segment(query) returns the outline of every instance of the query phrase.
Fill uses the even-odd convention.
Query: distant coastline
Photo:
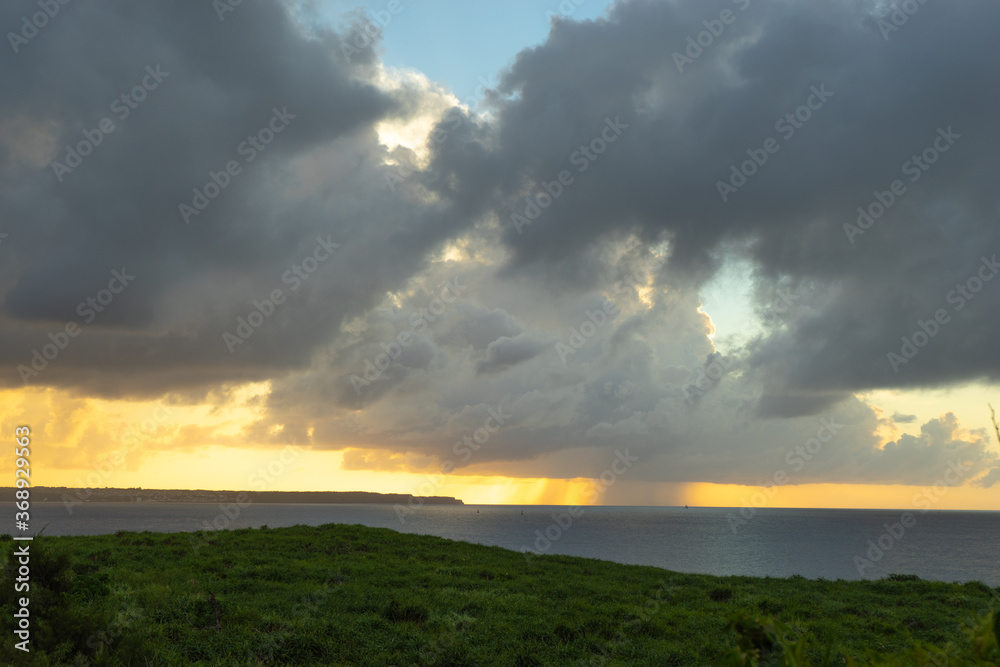
[[[30,495],[34,502],[69,502],[75,504],[81,502],[189,503],[229,503],[234,502],[277,503],[340,504],[408,504],[412,501],[422,504],[463,505],[462,499],[444,496],[432,496],[422,497],[409,494],[389,494],[355,491],[257,491],[158,489],[134,488],[85,488],[34,486]],[[0,498],[10,502],[15,500],[15,487],[0,487]]]

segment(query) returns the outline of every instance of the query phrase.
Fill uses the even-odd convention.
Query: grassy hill
[[[31,543],[31,655],[14,650],[10,632],[15,597],[9,558],[3,585],[5,635],[0,660],[5,664],[176,665],[716,665],[728,651],[730,664],[754,664],[752,657],[734,658],[739,651],[780,660],[781,634],[789,640],[809,638],[798,646],[817,664],[829,649],[831,664],[843,664],[850,655],[864,662],[867,649],[900,656],[921,641],[968,651],[970,644],[961,627],[978,612],[1000,607],[1000,591],[975,582],[963,585],[928,582],[904,576],[873,582],[702,576],[567,556],[528,557],[508,550],[354,525],[168,534],[123,532],[107,536],[41,537]],[[1,546],[10,553],[15,544],[7,540]]]

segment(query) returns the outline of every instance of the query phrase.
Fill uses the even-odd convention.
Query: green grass
[[[527,557],[507,550],[350,524],[186,534],[124,533],[103,536],[43,537],[32,543],[33,664],[69,664],[81,654],[93,665],[581,665],[715,665],[740,639],[730,622],[734,616],[769,617],[786,625],[794,636],[809,635],[809,658],[819,662],[828,648],[835,665],[852,655],[863,662],[867,650],[901,656],[917,642],[968,646],[962,623],[980,610],[1000,606],[1000,592],[977,582],[961,585],[924,581],[904,576],[875,582],[704,576],[567,556]],[[14,595],[8,569],[3,585],[6,639],[0,649],[0,663],[28,664],[9,638]],[[74,572],[71,583],[59,578],[52,563],[62,554]]]

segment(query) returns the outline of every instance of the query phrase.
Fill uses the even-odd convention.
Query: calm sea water
[[[34,531],[46,524],[45,535],[86,535],[112,533],[118,530],[170,532],[199,530],[211,526],[241,528],[278,527],[332,523],[358,524],[541,553],[563,554],[660,567],[682,572],[783,577],[798,574],[810,578],[845,579],[880,578],[892,573],[914,574],[926,579],[948,581],[979,580],[993,587],[1000,586],[1000,512],[933,511],[914,514],[915,523],[907,527],[900,524],[902,510],[842,510],[762,509],[734,532],[730,519],[736,510],[717,508],[609,507],[585,508],[580,516],[572,517],[565,506],[426,506],[406,515],[402,523],[392,505],[254,504],[242,509],[234,519],[227,518],[216,504],[179,504],[91,503],[75,506],[71,516],[61,503],[32,503],[32,522]]]

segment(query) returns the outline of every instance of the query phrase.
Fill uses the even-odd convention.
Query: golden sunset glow
[[[454,496],[469,504],[584,505],[592,498],[596,480],[537,478],[482,474],[489,466],[475,466],[476,474],[440,474],[440,464],[395,457],[394,470],[344,468],[345,450],[322,450],[301,446],[246,442],[243,437],[261,419],[260,402],[271,391],[269,382],[239,385],[216,397],[217,404],[174,405],[161,401],[116,401],[81,397],[51,388],[0,390],[0,401],[5,407],[2,429],[9,432],[22,423],[32,425],[34,447],[33,484],[46,486],[176,488],[180,489],[331,490]],[[1000,501],[997,489],[966,484],[935,493],[930,487],[862,484],[783,484],[769,490],[760,487],[710,483],[645,483],[627,489],[611,487],[596,504],[653,504],[725,507],[870,508],[913,508],[915,498],[932,498],[932,509],[996,509]],[[868,401],[885,400],[888,407],[873,406],[882,414],[895,410],[898,402],[934,409],[941,397],[911,393],[904,397],[889,392],[867,395]],[[973,422],[978,411],[983,429],[988,425],[988,416],[982,416],[980,387],[951,393],[955,410]],[[885,419],[879,423],[878,434],[882,442],[897,437],[905,429]],[[376,450],[369,459],[361,449],[351,460],[388,461]],[[3,463],[12,467],[14,457],[4,452]],[[917,424],[938,415],[918,415]],[[287,446],[295,454],[278,457]]]
[[[691,506],[774,508],[813,508],[935,510],[997,510],[999,499],[997,490],[968,486],[942,488],[886,485],[821,484],[779,486],[772,489],[735,485],[703,484],[691,484],[686,503]]]
[[[855,201],[882,184],[858,184],[857,154],[840,140],[822,161],[804,150],[837,127],[887,165],[909,149],[942,156],[963,134],[939,127],[932,146],[868,108],[838,106],[843,96],[823,87],[804,93],[774,71],[761,79],[766,95],[725,72],[738,71],[747,37],[722,50],[696,46],[707,74],[664,84],[660,59],[619,65],[638,70],[613,85],[573,74],[583,61],[566,58],[578,24],[614,43],[617,26],[681,6],[624,2],[577,7],[557,21],[543,9],[522,15],[519,38],[447,59],[424,49],[435,8],[379,12],[373,24],[362,9],[279,2],[272,22],[286,30],[257,40],[286,39],[270,67],[250,75],[193,58],[143,73],[140,87],[93,54],[82,60],[101,85],[55,91],[28,86],[0,126],[0,163],[10,215],[0,219],[0,328],[10,342],[0,428],[31,427],[33,484],[202,489],[334,490],[454,496],[470,503],[740,506],[791,456],[810,468],[767,495],[767,507],[902,507],[955,456],[973,472],[938,502],[941,508],[1000,508],[1000,448],[985,404],[1000,400],[991,340],[1000,282],[986,196],[971,191],[983,166],[956,150],[933,169],[940,189],[891,188],[888,203]],[[945,122],[912,104],[913,83],[897,90],[881,81],[867,83],[926,125]],[[913,230],[878,222],[905,193]],[[993,130],[980,113],[956,110],[953,121],[986,136]],[[447,17],[447,25],[494,11],[477,3]],[[108,111],[124,131],[82,126]],[[136,91],[111,109],[105,99],[118,89]],[[625,465],[610,484],[598,483],[609,465]],[[693,122],[689,114],[712,108],[712,123]],[[769,124],[782,139],[759,149]],[[842,7],[844,26],[868,25]],[[748,32],[755,46],[769,31],[761,24]],[[925,156],[909,183],[938,162]]]

